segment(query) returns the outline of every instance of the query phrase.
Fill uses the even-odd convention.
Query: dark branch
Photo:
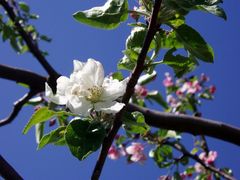
[[[152,14],[150,23],[143,45],[142,49],[138,57],[137,63],[130,78],[126,88],[126,92],[123,97],[122,102],[126,104],[127,105],[129,101],[129,100],[134,92],[134,88],[140,76],[144,69],[145,61],[150,44],[158,28],[157,20],[158,14],[160,10],[162,0],[155,0],[155,2]],[[97,161],[92,175],[92,179],[94,180],[98,180],[101,174],[102,169],[104,165],[108,152],[109,149],[114,139],[114,138],[122,124],[121,119],[125,111],[124,107],[119,113],[117,113],[115,117],[113,126],[107,137],[105,138],[103,142],[101,151]]]
[[[29,92],[20,99],[14,103],[14,107],[12,111],[9,116],[4,119],[0,120],[0,127],[5,125],[11,123],[18,114],[22,108],[25,103],[35,95],[40,92],[44,91],[45,87],[45,83],[47,80],[47,78],[32,72],[16,68],[3,65],[0,64],[0,78],[2,78],[14,81],[18,83],[23,83],[29,86],[30,90]]]
[[[23,25],[20,23],[19,18],[15,13],[14,8],[5,0],[0,0],[0,4],[1,4],[8,14],[9,18],[13,21],[17,30],[22,37],[26,43],[30,51],[35,57],[47,72],[49,74],[51,83],[50,85],[54,84],[55,86],[56,84],[56,80],[59,76],[59,75],[48,62],[43,55],[41,51],[38,46],[37,42],[33,40],[32,35],[27,32],[24,29]],[[52,86],[51,86],[53,89],[54,91],[56,87]]]
[[[147,108],[143,108],[132,104],[128,104],[127,109],[127,111],[134,112],[132,111],[137,111],[141,112],[145,116],[145,120],[148,125],[159,128],[169,129],[181,132],[185,132],[190,133],[194,135],[205,135],[226,141],[234,144],[240,146],[240,128],[234,127],[224,123],[211,120],[187,115],[177,115],[169,113],[161,112],[155,110],[151,110]]]
[[[7,66],[0,64],[0,78],[2,78],[17,82],[18,83],[22,83],[28,85],[30,88],[40,92],[45,90],[45,83],[47,80],[47,78],[38,74],[34,73],[30,71],[25,70],[13,67]]]
[[[1,175],[4,179],[9,180],[7,179],[19,180],[23,180],[23,179],[10,164],[0,155],[0,177]]]
[[[35,91],[30,90],[30,92],[24,95],[24,96],[14,103],[14,107],[10,115],[4,119],[0,120],[0,127],[5,125],[11,123],[18,114],[24,105],[24,104],[28,102],[28,100],[32,98],[33,96],[37,94]]]
[[[197,155],[192,154],[184,148],[181,144],[175,142],[171,143],[173,142],[165,142],[165,144],[169,145],[179,151],[183,153],[184,156],[187,156],[201,164],[204,168],[218,174],[226,179],[231,180],[235,180],[235,178],[223,172],[217,168],[209,164],[205,164]]]

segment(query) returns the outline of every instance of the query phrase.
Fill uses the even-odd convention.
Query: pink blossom
[[[137,84],[135,87],[135,92],[138,96],[143,97],[143,98],[147,96],[148,92],[149,91],[145,88],[147,87],[142,86]]]
[[[199,158],[205,162],[207,164],[211,164],[216,160],[217,156],[217,152],[215,151],[209,151],[208,156],[207,156],[205,152],[202,152],[199,156]]]
[[[130,156],[131,154],[130,159],[130,160],[134,162],[138,162],[142,163],[146,160],[146,156],[143,153],[144,148],[142,144],[140,143],[134,143],[134,141],[131,145],[126,148],[126,151]]]
[[[134,162],[144,163],[145,159],[146,161],[146,156],[142,153],[136,153],[132,155],[131,154],[130,160]]]
[[[170,87],[174,85],[174,83],[172,79],[172,78],[168,72],[166,73],[165,74],[165,79],[163,81],[163,85],[166,87]]]
[[[108,153],[108,157],[113,160],[115,160],[119,159],[120,155],[120,151],[119,153],[118,149],[115,148],[115,146],[111,146],[109,149]]]
[[[172,108],[176,108],[181,105],[181,101],[180,103],[175,97],[171,95],[167,95],[167,103],[169,103],[169,104]]]
[[[180,91],[185,92],[188,94],[193,94],[201,90],[202,88],[203,87],[199,84],[198,80],[196,80],[192,82],[185,82],[181,88]]]

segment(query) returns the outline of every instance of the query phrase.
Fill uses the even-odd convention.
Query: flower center
[[[93,102],[91,103],[95,103],[98,102],[100,98],[103,91],[103,88],[102,87],[94,86],[90,88],[88,88],[88,95],[86,97],[87,100]]]

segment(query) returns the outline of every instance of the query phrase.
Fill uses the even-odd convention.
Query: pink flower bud
[[[165,79],[163,81],[163,85],[166,87],[170,87],[174,85],[174,83],[172,79],[172,78],[168,72],[166,73],[165,74]]]
[[[203,73],[202,72],[200,79],[201,82],[206,82],[210,80],[210,78]]]
[[[149,91],[145,88],[147,87],[142,86],[137,84],[135,87],[135,93],[139,96],[143,98],[147,96],[148,92]]]
[[[120,155],[119,151],[114,147],[116,146],[111,146],[109,149],[108,153],[108,157],[113,160],[115,160],[119,159]]]
[[[213,85],[209,87],[209,91],[212,95],[213,94],[216,92],[216,87]]]

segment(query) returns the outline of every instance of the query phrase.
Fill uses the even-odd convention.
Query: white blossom
[[[93,59],[87,59],[89,60],[85,63],[75,60],[73,62],[74,68],[73,72],[70,76],[70,78],[62,76],[57,79],[57,91],[55,95],[53,93],[51,89],[46,82],[46,96],[53,102],[60,105],[65,105],[69,108],[71,112],[85,116],[88,116],[91,110],[100,111],[107,113],[116,113],[122,109],[126,105],[115,101],[124,94],[126,89],[126,85],[128,81],[128,77],[122,81],[119,81],[115,79],[111,79],[110,77],[104,77],[104,71],[103,67],[101,63]]]

